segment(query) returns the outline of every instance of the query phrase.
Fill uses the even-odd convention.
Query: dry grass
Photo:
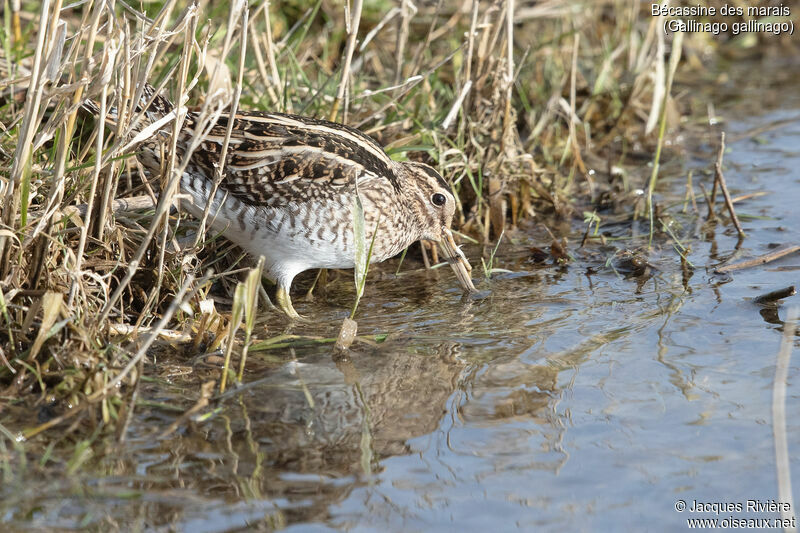
[[[395,158],[420,157],[435,165],[458,191],[461,203],[457,224],[462,232],[484,241],[543,212],[572,218],[604,192],[644,187],[646,183],[620,184],[611,172],[601,186],[592,170],[603,172],[624,160],[628,145],[647,152],[657,144],[656,124],[676,125],[679,114],[670,94],[669,48],[657,21],[637,2],[473,2],[462,9],[459,2],[375,4],[346,13],[342,4],[319,1],[308,10],[299,2],[247,5],[239,0],[223,6],[174,0],[147,3],[144,14],[121,2],[88,2],[64,9],[62,0],[23,3],[22,12],[7,13],[2,35],[5,103],[0,110],[3,132],[0,142],[0,402],[60,403],[74,408],[26,431],[27,438],[81,415],[116,426],[123,423],[133,407],[125,404],[142,373],[144,356],[157,338],[194,339],[194,346],[231,349],[239,320],[216,310],[209,295],[213,281],[221,281],[231,296],[241,274],[240,256],[231,246],[204,231],[205,223],[183,218],[170,209],[178,197],[177,178],[187,161],[168,157],[158,184],[147,183],[134,156],[138,117],[134,109],[144,81],[163,89],[180,107],[164,128],[179,128],[187,106],[199,110],[209,125],[223,109],[245,107],[337,118],[378,138]],[[101,110],[96,120],[81,113],[80,104],[88,96]],[[114,127],[102,126],[111,107],[120,111]]]

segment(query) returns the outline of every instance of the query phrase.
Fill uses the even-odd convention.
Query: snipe
[[[233,116],[222,114],[211,128],[199,134],[200,116],[189,111],[177,142],[178,162],[182,159],[195,135],[202,135],[202,141],[192,153],[181,179],[181,191],[192,200],[180,205],[194,216],[202,216],[211,195],[226,133],[232,127],[221,180],[211,202],[209,218],[212,228],[256,257],[265,256],[265,275],[277,283],[277,301],[282,310],[292,318],[299,318],[288,293],[294,276],[306,270],[320,268],[354,268],[354,204],[357,190],[364,208],[366,242],[371,244],[375,231],[371,262],[379,262],[394,256],[420,238],[438,242],[464,290],[474,292],[468,260],[454,242],[450,228],[456,206],[454,196],[446,181],[431,167],[422,163],[396,162],[370,137],[349,126],[301,116],[267,112],[239,112]],[[171,122],[139,146],[139,159],[150,173],[161,173],[165,139],[172,130]],[[171,113],[173,105],[147,85],[141,100],[147,122],[152,123]]]

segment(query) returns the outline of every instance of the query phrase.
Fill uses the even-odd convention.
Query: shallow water
[[[787,307],[800,304],[798,295],[772,306],[753,303],[754,297],[796,283],[800,254],[724,277],[711,273],[717,264],[768,252],[771,243],[800,244],[800,97],[791,93],[771,109],[749,109],[761,89],[754,84],[736,89],[742,100],[717,112],[729,117],[725,175],[733,196],[764,190],[770,194],[737,203],[747,237],[739,248],[730,224],[702,225],[691,211],[681,215],[686,169],[708,185],[716,148],[714,137],[664,167],[659,193],[674,221],[673,231],[692,249],[686,254],[694,269],[683,269],[670,241],[659,237],[646,272],[630,271],[621,257],[606,262],[618,249],[640,247],[641,239],[590,244],[579,250],[580,230],[569,241],[575,260],[567,266],[537,265],[530,258],[530,247],[549,243],[535,227],[517,231],[501,246],[496,267],[511,270],[479,283],[479,297],[463,299],[450,270],[393,275],[395,263],[372,275],[357,315],[360,335],[390,334],[381,344],[356,343],[346,360],[335,360],[331,344],[257,352],[244,388],[230,392],[216,409],[165,437],[158,437],[179,415],[162,406],[191,407],[201,381],[218,375],[218,370],[186,367],[191,376],[165,375],[142,385],[141,400],[161,403],[161,408],[138,407],[123,448],[102,452],[59,482],[17,479],[4,487],[3,521],[18,527],[134,527],[157,530],[216,531],[255,527],[310,531],[333,529],[414,531],[429,530],[670,530],[686,528],[686,518],[777,517],[777,513],[678,513],[676,501],[735,503],[778,500],[771,417],[773,377]],[[314,303],[297,302],[300,313],[315,317],[315,324],[292,327],[290,333],[334,337],[352,302],[351,281],[333,282],[326,297]],[[800,425],[793,416],[800,392],[793,380],[800,366],[797,355],[791,363],[787,402],[790,459],[800,453]],[[261,339],[281,333],[283,323],[273,316]],[[607,225],[611,237],[630,235],[630,227]],[[479,248],[466,246],[479,278]],[[792,480],[800,486],[797,467]]]

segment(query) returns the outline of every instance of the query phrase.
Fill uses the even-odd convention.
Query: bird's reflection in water
[[[346,497],[353,488],[368,482],[371,476],[380,473],[380,459],[410,453],[409,440],[435,431],[446,411],[447,401],[457,387],[465,365],[459,358],[459,344],[445,342],[431,346],[427,352],[399,341],[388,341],[376,349],[355,349],[345,360],[325,354],[302,357],[268,373],[226,399],[225,407],[217,417],[188,427],[182,434],[177,433],[158,443],[161,458],[147,467],[147,474],[163,478],[168,473],[174,479],[167,484],[191,487],[201,493],[234,500],[243,498],[281,501],[282,517],[290,522],[324,516],[328,506]]]
[[[408,452],[406,440],[435,430],[445,410],[446,401],[456,387],[463,365],[457,357],[458,347],[452,344],[440,344],[427,353],[383,350],[374,354],[354,353],[346,359],[335,359],[328,355],[313,356],[296,363],[291,363],[261,380],[246,399],[252,431],[257,435],[263,451],[271,455],[276,463],[298,472],[324,471],[332,475],[350,474],[361,471],[365,453],[369,452],[374,459]],[[365,439],[370,443],[370,450],[364,451]]]

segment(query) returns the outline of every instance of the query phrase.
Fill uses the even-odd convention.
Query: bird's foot
[[[290,319],[294,321],[309,322],[309,319],[297,313],[292,304],[288,289],[278,286],[276,293],[276,299],[278,306]]]

